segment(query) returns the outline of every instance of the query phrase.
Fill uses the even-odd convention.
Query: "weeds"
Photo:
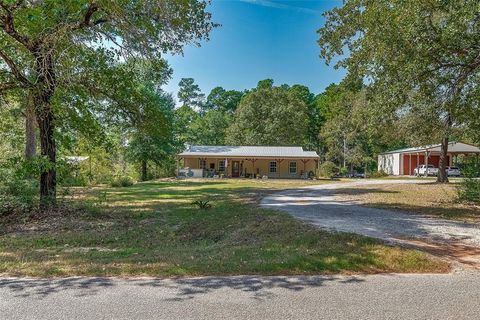
[[[207,210],[211,208],[212,206],[209,200],[197,200],[191,203],[199,208],[197,209]]]

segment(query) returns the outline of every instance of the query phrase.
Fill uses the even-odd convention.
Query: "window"
[[[225,171],[225,160],[220,160],[218,163],[219,172],[220,171]]]
[[[289,173],[292,174],[296,174],[297,172],[297,163],[296,161],[293,161],[289,162]]]
[[[276,173],[277,171],[277,163],[276,161],[272,161],[271,163],[270,161],[269,168],[269,172],[272,173]]]
[[[199,162],[199,168],[202,169],[206,169],[206,160],[202,159],[204,160],[200,159]]]

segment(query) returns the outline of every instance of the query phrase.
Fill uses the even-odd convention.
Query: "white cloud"
[[[279,9],[287,10],[291,10],[299,12],[311,14],[319,15],[323,14],[321,13],[323,12],[312,9],[301,7],[291,5],[274,1],[266,0],[239,0],[242,2],[265,7],[269,7]]]

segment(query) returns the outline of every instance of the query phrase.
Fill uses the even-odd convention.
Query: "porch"
[[[318,159],[274,158],[242,158],[238,157],[234,158],[202,157],[197,158],[189,157],[177,157],[177,168],[178,176],[193,177],[199,178],[204,177],[245,178],[289,178],[293,179],[308,178],[315,174],[318,167]]]

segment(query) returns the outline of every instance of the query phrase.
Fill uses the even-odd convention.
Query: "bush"
[[[369,174],[368,177],[371,178],[380,178],[388,176],[388,175],[385,171],[381,170],[379,171],[375,171]]]
[[[332,162],[330,161],[326,161],[320,165],[319,172],[319,176],[332,179],[339,171],[338,167]]]
[[[113,187],[129,187],[133,185],[134,183],[133,179],[131,177],[125,176],[120,176],[122,177],[118,177],[112,180],[110,184]]]
[[[23,161],[20,159],[12,159],[0,165],[1,168],[0,173],[0,216],[9,214],[30,212],[36,208],[38,204],[38,193],[39,187],[37,179],[30,178],[35,176],[41,161],[37,161],[33,160],[29,161]]]
[[[458,196],[461,201],[472,202],[480,203],[480,179],[471,177],[467,177],[460,183],[457,189]]]
[[[477,178],[478,174],[478,168],[476,164],[470,164],[463,169],[462,172],[465,177],[460,183],[457,188],[457,193],[460,201],[471,202],[480,203],[480,179]]]
[[[0,189],[0,216],[23,212],[29,212],[35,209],[38,203],[38,183],[36,180],[24,179],[12,179],[8,181],[4,181],[4,183]]]
[[[348,168],[346,167],[343,167],[339,168],[339,174],[343,177],[345,177],[349,176],[349,172],[350,173]]]

